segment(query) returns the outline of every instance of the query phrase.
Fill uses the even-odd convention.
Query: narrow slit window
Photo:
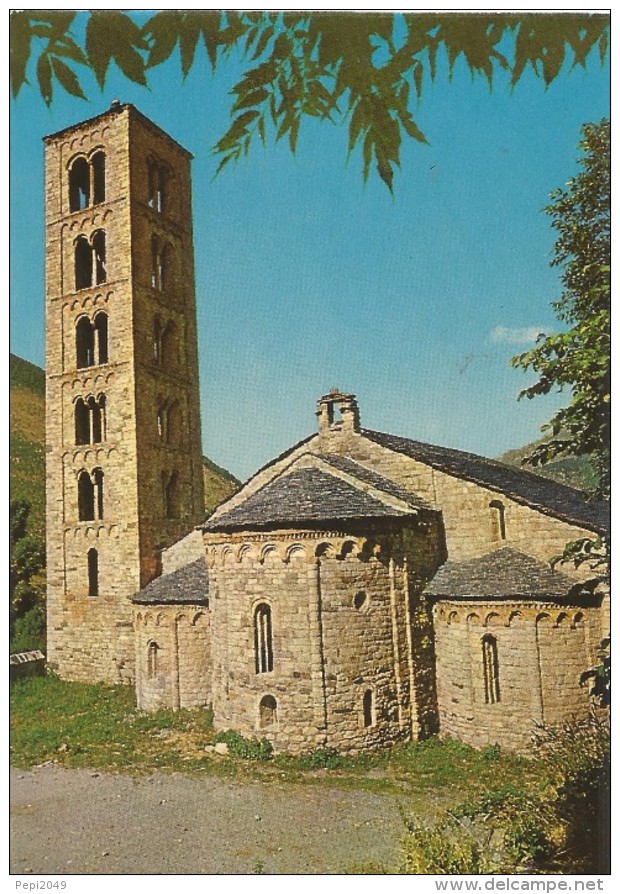
[[[273,670],[273,653],[271,609],[268,604],[262,603],[255,609],[254,620],[255,660],[255,668],[257,674],[266,673]]]
[[[158,674],[158,655],[160,648],[154,640],[148,643],[147,654],[147,678],[152,679]]]
[[[499,667],[497,641],[494,636],[487,634],[482,638],[482,651],[485,703],[490,704],[494,704],[500,701],[499,672]]]
[[[87,556],[88,574],[88,589],[89,597],[97,597],[99,594],[99,581],[98,558],[98,553],[96,549],[92,548],[88,552]]]
[[[491,516],[491,531],[492,539],[497,542],[506,540],[505,506],[500,500],[492,500],[489,505]]]
[[[363,724],[366,729],[374,725],[374,704],[373,693],[371,689],[369,689],[364,692],[363,699]]]

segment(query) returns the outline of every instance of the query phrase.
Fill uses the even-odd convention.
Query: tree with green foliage
[[[552,304],[560,320],[568,325],[566,331],[547,336],[541,334],[534,349],[513,358],[513,366],[535,371],[539,379],[521,395],[530,398],[557,390],[570,389],[570,403],[558,411],[545,428],[551,432],[551,438],[538,446],[528,460],[537,465],[557,456],[591,456],[597,468],[598,484],[592,496],[608,499],[610,490],[610,435],[611,335],[610,320],[610,123],[604,119],[601,123],[584,125],[582,132],[580,171],[565,187],[551,193],[552,203],[545,209],[558,235],[551,264],[562,269],[563,294]]]
[[[27,524],[30,511],[30,504],[24,500],[13,500],[10,504],[9,532],[10,540],[10,607],[10,640],[16,640],[19,649],[27,639],[32,639],[33,645],[39,645],[45,630],[45,593],[41,573],[45,566],[45,549],[41,539],[27,533]]]
[[[472,76],[482,75],[491,86],[499,71],[506,72],[514,88],[528,67],[549,86],[567,60],[583,67],[594,49],[604,61],[609,41],[609,15],[573,13],[550,14],[446,13],[362,13],[178,10],[158,11],[140,27],[127,13],[114,10],[90,11],[81,43],[74,11],[22,10],[11,15],[10,68],[13,97],[27,82],[31,57],[40,93],[49,106],[57,85],[73,96],[85,98],[83,73],[91,72],[102,89],[112,61],[131,81],[147,87],[150,71],[165,62],[178,49],[182,76],[185,80],[200,48],[206,52],[213,70],[235,50],[241,51],[248,63],[244,74],[231,92],[231,125],[215,146],[220,168],[247,153],[253,141],[286,138],[294,153],[302,120],[309,117],[347,125],[349,154],[361,146],[364,179],[373,167],[391,191],[403,138],[428,142],[413,116],[428,81],[436,80],[440,55],[446,57],[450,77],[458,60],[464,60]]]

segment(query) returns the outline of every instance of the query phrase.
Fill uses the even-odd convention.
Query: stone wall
[[[118,104],[102,115],[46,138],[46,435],[48,663],[65,677],[83,680],[130,681],[134,676],[131,596],[159,572],[161,550],[175,542],[202,519],[203,507],[189,165],[190,155],[132,107]],[[77,211],[70,206],[70,172],[74,163],[91,164],[98,153],[105,153],[105,197],[94,205],[92,170],[90,196]],[[76,245],[92,244],[98,232],[106,235],[102,274],[83,287],[76,279]],[[151,285],[153,233],[174,243],[176,275],[160,290]],[[92,517],[79,510],[78,481],[82,473],[103,475],[102,499]],[[150,202],[148,164],[153,157],[170,171],[167,206],[156,211]],[[76,425],[77,404],[91,400],[105,403],[100,433],[79,434]],[[155,362],[153,317],[159,312],[163,325],[176,325],[169,365]],[[175,510],[166,518],[161,475],[177,473]],[[175,409],[169,437],[162,434],[158,411],[162,404]],[[94,333],[92,346],[87,351],[81,327]],[[107,318],[107,338],[97,326]],[[88,562],[96,552],[96,575]]]
[[[246,735],[270,738],[276,749],[299,753],[327,747],[350,753],[416,737],[436,726],[436,705],[434,701],[432,639],[429,613],[419,600],[422,540],[429,534],[412,531],[363,537],[354,534],[304,531],[255,534],[250,537],[206,535],[212,617],[213,699],[214,721],[219,728],[231,727]],[[256,617],[266,604],[271,618],[273,669],[257,669]],[[267,702],[271,711],[260,710]]]
[[[437,685],[441,734],[459,739],[476,747],[497,744],[510,750],[525,751],[531,743],[532,736],[539,725],[552,727],[572,718],[582,718],[588,713],[588,692],[579,683],[581,673],[593,664],[601,634],[599,609],[512,601],[442,601],[434,607]],[[489,667],[485,675],[483,640],[487,636],[496,642],[497,669],[496,692],[490,691]]]
[[[134,622],[135,627],[136,679],[136,696],[138,708],[142,710],[154,710],[165,707],[174,710],[209,706],[211,698],[210,611],[203,606],[194,605],[176,606],[168,605],[151,609],[140,606],[135,607]]]

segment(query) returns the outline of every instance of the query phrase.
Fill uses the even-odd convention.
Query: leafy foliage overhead
[[[550,336],[540,335],[535,349],[513,358],[512,365],[537,372],[538,380],[521,394],[529,398],[556,390],[568,389],[571,393],[570,402],[553,417],[546,427],[551,433],[551,438],[538,446],[530,458],[534,463],[542,463],[556,456],[570,455],[577,456],[592,455],[600,480],[594,496],[609,498],[611,437],[610,421],[611,350],[610,312],[610,123],[604,120],[597,124],[586,124],[582,130],[580,171],[565,187],[552,192],[552,203],[545,209],[557,234],[552,265],[562,269],[563,294],[553,305],[559,319],[568,325],[567,330]]]
[[[248,152],[253,139],[286,138],[294,153],[302,119],[307,116],[348,125],[348,152],[361,148],[364,179],[373,165],[384,183],[392,190],[394,170],[399,164],[403,136],[424,143],[427,139],[413,117],[427,80],[437,77],[439,53],[446,54],[450,76],[457,61],[463,59],[472,75],[482,75],[491,86],[498,69],[507,72],[514,87],[529,67],[549,86],[566,62],[583,67],[595,47],[602,62],[608,51],[609,16],[585,14],[438,14],[337,13],[182,11],[158,11],[141,27],[125,12],[110,10],[89,12],[82,46],[78,44],[75,12],[23,10],[12,14],[10,62],[12,91],[15,98],[27,82],[31,56],[41,96],[50,106],[56,83],[73,96],[86,98],[79,75],[93,73],[102,89],[112,61],[133,82],[147,87],[149,70],[167,61],[178,47],[182,78],[186,79],[199,51],[206,52],[213,70],[235,49],[243,53],[248,65],[242,77],[232,90],[231,125],[215,146],[220,169]]]

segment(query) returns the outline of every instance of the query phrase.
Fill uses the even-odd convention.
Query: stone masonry
[[[160,553],[200,520],[203,508],[193,261],[189,154],[131,106],[114,103],[108,112],[46,138],[46,285],[48,662],[68,679],[130,680],[134,679],[134,644],[131,596],[160,572]]]

